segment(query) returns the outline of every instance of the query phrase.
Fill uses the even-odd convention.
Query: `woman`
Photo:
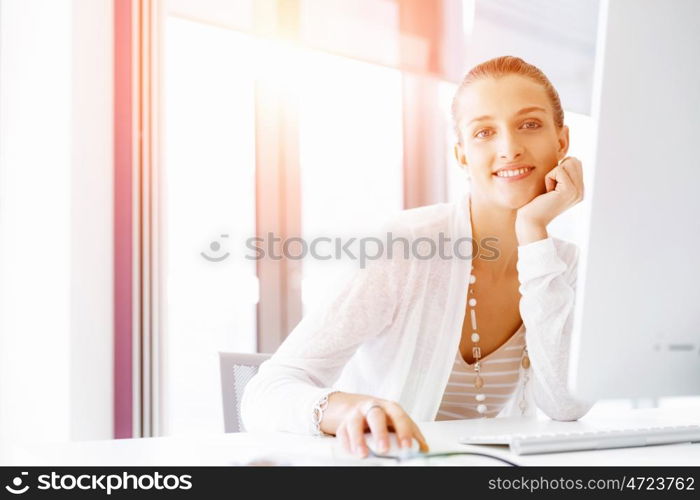
[[[518,58],[508,56],[489,60],[471,69],[456,92],[452,108],[457,138],[455,157],[471,178],[471,193],[458,203],[444,203],[402,211],[386,229],[412,241],[469,238],[481,247],[489,240],[496,250],[485,257],[424,259],[399,253],[375,261],[359,272],[323,306],[305,317],[246,387],[242,401],[242,417],[247,430],[272,430],[337,435],[347,450],[365,457],[368,453],[364,433],[369,430],[382,451],[388,448],[388,431],[395,431],[402,447],[417,439],[423,452],[429,448],[415,422],[439,419],[534,415],[536,405],[553,420],[577,420],[589,410],[593,403],[576,400],[567,390],[568,349],[572,326],[578,249],[574,244],[550,237],[545,229],[551,220],[583,199],[582,163],[566,156],[570,140],[557,93],[542,71]]]

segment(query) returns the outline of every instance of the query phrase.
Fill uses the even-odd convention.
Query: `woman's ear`
[[[569,145],[569,129],[567,125],[563,125],[561,129],[558,134],[558,140],[557,138],[558,145],[557,158],[559,162],[566,157],[568,151]]]
[[[466,175],[467,179],[471,181],[471,177],[469,169],[467,167],[467,161],[462,149],[460,143],[456,143],[454,147],[455,156],[459,165],[464,171]]]

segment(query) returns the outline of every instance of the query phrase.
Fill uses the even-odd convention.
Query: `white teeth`
[[[496,175],[500,177],[510,177],[523,174],[523,173],[527,172],[532,169],[527,167],[515,170],[511,170],[499,171]]]

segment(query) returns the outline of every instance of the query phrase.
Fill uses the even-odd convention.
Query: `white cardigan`
[[[282,431],[313,434],[312,414],[314,406],[323,396],[333,390],[364,394],[398,402],[416,422],[435,420],[459,345],[466,308],[466,297],[471,266],[469,244],[462,245],[459,251],[463,258],[404,258],[403,245],[395,243],[393,257],[372,261],[363,269],[359,269],[318,307],[303,318],[271,358],[261,365],[259,371],[246,386],[241,402],[241,418],[247,431]],[[518,387],[497,417],[522,415],[519,405],[524,390],[527,404],[526,416],[535,415],[535,404],[549,417],[556,420],[577,420],[588,412],[594,403],[575,399],[568,391],[566,382],[574,306],[578,248],[572,243],[551,237],[518,247],[518,269],[521,296],[520,307],[531,364],[529,381],[525,386],[522,367]],[[453,242],[460,237],[471,238],[468,194],[456,203],[443,203],[401,211],[383,230],[392,232],[395,239],[402,236],[410,240],[427,237],[437,242],[441,232]],[[430,245],[422,239],[419,253],[426,256]]]

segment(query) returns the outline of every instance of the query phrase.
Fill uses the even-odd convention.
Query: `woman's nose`
[[[501,139],[498,145],[498,153],[500,158],[507,161],[517,160],[523,154],[523,147],[512,134],[506,134],[501,134]]]

